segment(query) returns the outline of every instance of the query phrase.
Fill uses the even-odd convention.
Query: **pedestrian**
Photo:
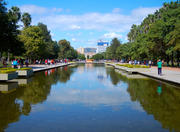
[[[160,59],[159,59],[157,63],[158,69],[158,75],[160,75],[161,77],[162,73],[162,63]]]
[[[150,61],[149,59],[149,65],[151,68],[152,63],[151,59]]]
[[[46,58],[45,62],[46,66],[48,64],[48,60]]]
[[[5,59],[3,59],[3,67],[7,67],[7,63]]]
[[[20,67],[23,67],[24,63],[23,59],[20,59],[19,63],[20,61]]]
[[[16,59],[13,61],[13,68],[17,68],[18,62]]]
[[[28,67],[29,61],[28,63],[28,59],[26,59],[25,62],[26,67]]]

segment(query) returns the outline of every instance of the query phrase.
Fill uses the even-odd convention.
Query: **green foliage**
[[[69,49],[70,51],[70,42],[66,40],[60,40],[58,43],[60,50],[58,51],[60,51],[58,55],[58,56],[60,59],[64,59],[65,58],[65,54]]]
[[[54,59],[59,57],[60,58],[77,59],[78,55],[76,51],[73,47],[70,46],[70,42],[66,41],[67,40],[62,40],[57,43],[58,42],[52,40],[50,33],[46,25],[42,23],[38,23],[38,25],[36,26],[30,26],[31,22],[31,16],[30,14],[26,12],[21,15],[21,12],[19,8],[14,6],[7,10],[5,1],[4,0],[0,0],[0,40],[1,44],[0,49],[0,58],[2,54],[2,53],[6,55],[7,58],[7,54],[13,56],[20,56],[27,57],[30,59],[43,59],[47,58]],[[24,23],[24,28],[20,31],[19,29],[20,25],[18,25],[20,20]]]
[[[143,65],[137,65],[125,64],[115,64],[118,66],[122,66],[130,68],[151,68],[149,66]]]
[[[72,48],[69,41],[65,40],[60,40],[58,43],[59,47],[59,51],[58,56],[59,59],[65,59],[66,58],[72,60],[72,59],[76,59],[78,56],[78,54],[76,50],[74,50],[73,46]]]
[[[13,7],[7,11],[6,4],[3,0],[1,0],[0,3],[0,40],[1,44],[0,48],[0,52],[4,51],[5,52],[10,52],[16,55],[20,53],[17,51],[22,51],[22,44],[19,40],[17,36],[19,33],[20,32],[16,29],[19,27],[17,24],[20,18],[20,11],[18,7]]]
[[[81,60],[85,60],[86,58],[84,54],[78,54],[78,55],[77,59]]]
[[[121,42],[116,38],[115,38],[111,41],[111,45],[106,49],[106,58],[109,59],[117,59],[118,57],[116,53],[117,48],[121,45]]]
[[[0,72],[1,74],[6,73],[11,73],[16,72],[17,69],[12,68],[8,67],[9,68],[0,68]]]
[[[33,69],[29,67],[26,67],[18,69],[19,70],[31,70]]]
[[[39,58],[44,55],[46,46],[44,42],[43,35],[43,33],[41,29],[37,26],[30,26],[32,27],[28,27],[23,30],[19,36],[20,40],[24,43],[25,50],[26,50],[25,54],[28,58],[32,59],[36,59]]]
[[[123,44],[118,43],[118,39],[113,39],[111,43],[111,46],[107,48],[106,53],[106,58],[109,59],[115,59],[120,60],[118,59],[131,60],[129,59],[138,60],[152,60],[156,62],[157,59],[162,59],[169,63],[171,57],[171,65],[175,61],[176,61],[178,65],[180,61],[180,1],[176,1],[176,2],[165,3],[162,8],[158,10],[153,14],[148,15],[142,22],[140,25],[137,25],[133,24],[129,33],[128,32],[128,37],[129,43]]]
[[[31,15],[29,13],[25,12],[26,13],[23,13],[21,21],[23,22],[25,28],[30,26],[31,22]]]
[[[105,53],[99,53],[94,55],[93,54],[92,59],[97,60],[101,60],[105,59]]]
[[[45,24],[41,23],[38,23],[38,27],[42,30],[42,35],[44,42],[45,46],[46,45],[44,50],[45,54],[42,56],[40,57],[47,58],[57,58],[58,54],[59,48],[57,44],[57,42],[53,41],[51,37],[50,32]]]

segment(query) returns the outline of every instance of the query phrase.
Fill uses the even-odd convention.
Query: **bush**
[[[33,69],[29,67],[26,67],[18,69],[19,70],[31,70]]]
[[[10,68],[0,68],[0,73],[11,73],[16,71],[18,69]]]
[[[151,68],[149,66],[141,65],[137,65],[125,64],[115,64],[118,66],[122,66],[130,68]]]

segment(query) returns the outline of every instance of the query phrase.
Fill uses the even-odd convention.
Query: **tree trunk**
[[[2,55],[1,57],[2,53],[1,55],[2,52],[0,50],[0,62],[2,62]]]
[[[178,50],[177,53],[177,67],[180,67],[180,52]]]
[[[10,54],[8,50],[8,61],[7,59],[8,63],[9,65],[10,58]]]
[[[171,61],[171,65],[174,66],[174,52],[172,51]]]
[[[167,56],[167,66],[169,66],[169,60],[170,62],[169,56]]]

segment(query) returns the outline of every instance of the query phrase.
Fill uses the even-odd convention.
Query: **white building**
[[[77,52],[81,54],[84,54],[84,48],[81,47],[77,49]]]
[[[84,48],[84,54],[87,59],[89,55],[89,59],[90,58],[94,55],[96,54],[96,50],[98,49],[94,48]]]
[[[109,42],[102,41],[98,41],[97,46],[97,53],[101,53],[106,51],[106,49],[109,45]]]

